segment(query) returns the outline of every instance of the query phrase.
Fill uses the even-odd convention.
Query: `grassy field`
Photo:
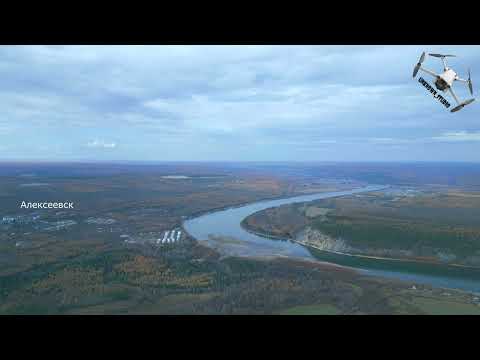
[[[436,315],[480,315],[480,306],[475,304],[467,303],[463,302],[438,299],[420,296],[414,296],[412,297],[396,297],[389,299],[390,303],[395,310],[394,314],[413,314]]]
[[[412,300],[412,305],[417,307],[424,313],[430,315],[480,315],[480,306],[471,304],[460,303],[452,302],[447,300],[443,301],[439,301],[438,299],[434,299],[418,297]]]
[[[280,315],[337,315],[341,313],[338,308],[333,305],[329,304],[320,304],[318,305],[314,305],[298,306],[290,308],[281,312]]]

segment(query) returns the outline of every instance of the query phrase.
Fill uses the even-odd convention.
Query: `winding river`
[[[296,203],[349,195],[385,189],[387,186],[370,185],[366,187],[353,190],[313,194],[273,200],[261,201],[202,215],[185,221],[183,226],[188,233],[199,241],[203,241],[224,256],[267,257],[276,257],[280,256],[305,259],[312,261],[321,261],[354,268],[367,275],[386,277],[439,287],[457,289],[480,293],[480,270],[436,264],[419,263],[408,261],[396,261],[381,259],[365,258],[322,251],[305,247],[297,243],[287,240],[271,239],[251,233],[241,227],[241,221],[248,216],[256,212],[269,208],[287,204]]]

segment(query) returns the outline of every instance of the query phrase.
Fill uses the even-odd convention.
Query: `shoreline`
[[[240,225],[244,230],[255,235],[260,236],[266,238],[284,241],[290,241],[298,244],[303,246],[307,248],[312,248],[316,250],[331,254],[360,258],[376,260],[382,260],[396,262],[410,263],[430,265],[434,265],[442,267],[446,267],[476,270],[480,271],[480,267],[466,265],[454,263],[444,263],[433,261],[420,260],[412,258],[401,258],[385,257],[370,255],[355,254],[349,253],[330,250],[326,250],[312,244],[307,243],[291,238],[287,238],[279,236],[261,232],[259,232],[249,228],[244,222],[245,218]]]
[[[288,199],[303,196],[315,195],[320,194],[332,192],[331,190],[325,190],[327,191],[309,193],[307,194],[301,193],[303,194],[294,194],[286,196],[284,195],[262,198],[256,200],[248,201],[233,205],[226,205],[207,210],[201,210],[189,215],[182,219],[181,226],[186,221],[206,215],[213,213],[222,211],[227,210],[234,209],[253,204],[266,201],[270,201]],[[350,191],[354,190],[359,188],[353,188],[349,189],[338,189],[333,192]]]
[[[201,210],[189,215],[182,218],[180,223],[178,226],[187,234],[192,238],[199,241],[193,236],[185,229],[184,224],[187,221],[214,213],[228,210],[233,209],[239,208],[260,202],[280,200],[294,198],[300,196],[321,194],[330,192],[332,191],[324,191],[322,192],[316,192],[308,194],[294,194],[290,196],[285,196],[283,195],[272,197],[263,198],[256,200],[244,202],[239,204],[222,206],[207,210]],[[352,188],[350,189],[339,189],[334,192],[345,191],[352,191],[358,188]],[[258,234],[260,236],[264,235]]]
[[[242,230],[260,238],[284,241],[288,241],[302,247],[308,251],[310,256],[301,260],[308,262],[324,263],[326,265],[334,265],[337,270],[349,270],[357,273],[369,270],[372,266],[374,271],[377,263],[379,267],[397,263],[399,267],[418,266],[426,266],[427,272],[419,271],[414,271],[411,275],[416,275],[448,280],[450,275],[442,275],[442,273],[452,271],[453,276],[461,281],[465,278],[457,272],[462,271],[475,270],[474,278],[477,278],[476,272],[480,271],[480,267],[472,267],[467,265],[457,264],[449,264],[413,259],[392,258],[377,256],[354,254],[324,250],[312,244],[307,244],[297,240],[257,231],[246,226],[244,220],[254,213],[252,213],[239,220],[238,225]],[[419,282],[414,280],[406,280],[396,276],[365,274],[374,278],[389,279],[395,279],[407,283],[427,285],[433,287],[460,291],[467,293],[479,293],[476,286],[473,288],[469,285],[448,286],[442,285],[432,285],[431,280],[427,279]],[[204,239],[198,239],[185,229],[185,221],[222,210],[209,210],[204,212],[200,215],[187,217],[182,222],[182,228],[188,236],[198,243],[202,243]],[[360,266],[354,264],[350,264],[348,258],[367,261],[372,261],[371,265],[367,263]],[[259,202],[272,200],[273,199],[255,201],[243,205],[223,206],[223,210],[229,209],[233,209]],[[369,189],[372,185],[364,187],[351,189],[347,191],[362,192],[376,191],[378,189]],[[257,256],[253,253],[252,255],[238,256],[248,258],[257,258],[260,260],[263,256]],[[287,258],[290,256],[280,256],[273,253],[271,258]],[[325,258],[320,254],[314,255],[313,250],[325,253]],[[298,196],[289,196],[287,197],[280,197],[280,199],[290,199]],[[339,256],[337,260],[333,259],[329,259],[329,256]],[[309,200],[297,201],[291,201],[301,203],[311,201]],[[392,270],[393,272],[398,271],[404,273],[402,269]],[[377,185],[383,187],[388,188],[388,185]],[[473,281],[466,277],[465,281]],[[210,245],[204,244],[210,248],[213,248]],[[334,198],[341,195],[333,195]],[[218,249],[214,249],[219,255]],[[266,208],[279,206],[275,205]]]

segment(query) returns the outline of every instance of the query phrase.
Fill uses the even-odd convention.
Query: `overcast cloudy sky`
[[[449,63],[464,78],[470,66],[475,87],[480,89],[480,46],[149,46],[0,46],[0,160],[30,159],[57,160],[190,160],[316,161],[409,160],[480,161],[480,101],[453,114],[429,94],[412,76],[412,70],[422,51],[453,53],[459,55]],[[438,59],[428,57],[424,65],[438,72],[442,66]],[[457,95],[463,99],[469,97],[466,86],[458,82]]]

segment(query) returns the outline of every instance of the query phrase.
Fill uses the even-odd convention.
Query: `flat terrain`
[[[0,314],[283,314],[376,314],[454,312],[477,313],[480,301],[474,295],[393,281],[362,276],[355,272],[330,265],[284,259],[261,260],[241,258],[221,258],[218,253],[199,244],[182,229],[182,219],[208,211],[259,200],[313,192],[338,190],[361,185],[361,180],[329,180],[320,178],[297,166],[276,168],[227,164],[99,165],[77,164],[3,164],[0,170]],[[20,201],[67,201],[75,203],[75,209],[69,211],[20,209]],[[323,210],[309,209],[305,224],[327,214]],[[471,199],[466,196],[451,195],[459,199]],[[296,224],[303,216],[293,218]]]
[[[328,304],[317,304],[319,305],[314,305],[298,306],[290,308],[281,312],[280,315],[336,315],[341,313],[334,305]]]

